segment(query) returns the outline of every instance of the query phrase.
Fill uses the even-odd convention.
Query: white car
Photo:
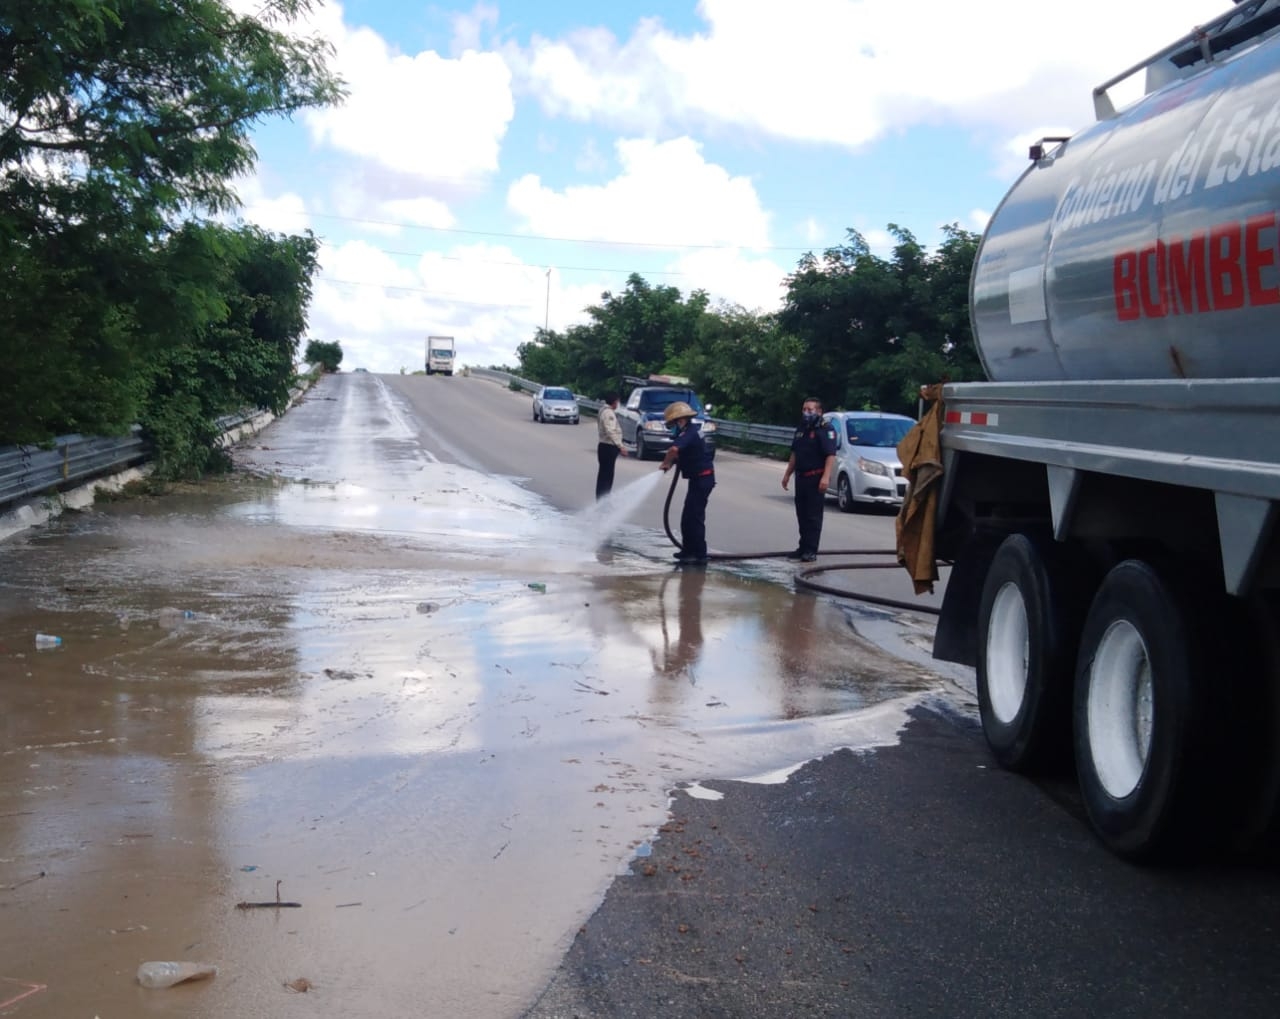
[[[577,425],[580,419],[579,405],[572,391],[565,387],[543,386],[538,389],[533,398],[532,409],[533,420],[539,422],[567,422]]]
[[[895,447],[916,423],[911,417],[871,411],[837,411],[825,415],[825,420],[835,429],[837,446],[836,472],[827,494],[835,497],[842,512],[852,512],[857,504],[901,505],[905,495],[906,483]]]

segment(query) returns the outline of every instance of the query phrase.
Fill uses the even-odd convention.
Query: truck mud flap
[[[935,659],[976,667],[978,640],[978,615],[985,578],[996,551],[1009,532],[984,530],[974,532],[966,541],[958,558],[954,561],[944,595],[940,617],[936,627],[933,654]]]

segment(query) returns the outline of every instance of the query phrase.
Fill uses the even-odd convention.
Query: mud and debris
[[[237,456],[239,471],[225,480],[73,514],[0,542],[0,699],[0,958],[6,971],[43,989],[22,1002],[22,1017],[134,1014],[138,962],[190,946],[234,975],[182,1004],[182,1015],[261,1016],[264,993],[279,993],[282,973],[324,973],[324,995],[309,995],[313,1015],[420,1015],[422,1001],[454,1017],[516,1016],[532,999],[608,886],[667,819],[669,790],[681,783],[778,774],[839,747],[889,744],[937,678],[924,667],[905,665],[858,637],[847,608],[727,569],[673,574],[653,536],[587,515],[561,514],[514,483],[433,460],[388,404],[352,405],[349,399],[308,399]],[[34,651],[36,632],[62,637],[55,654]],[[276,881],[290,889],[290,902],[270,902]],[[306,909],[234,910],[258,902]]]

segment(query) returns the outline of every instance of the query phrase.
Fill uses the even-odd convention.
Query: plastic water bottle
[[[153,989],[171,987],[182,982],[212,978],[217,975],[217,966],[205,963],[181,961],[153,961],[144,963],[138,968],[137,979],[141,986]]]
[[[62,645],[62,639],[58,636],[40,633],[35,634],[35,645],[37,649],[55,648]]]

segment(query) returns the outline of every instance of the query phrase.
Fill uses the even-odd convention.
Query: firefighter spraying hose
[[[865,563],[848,563],[809,567],[798,571],[795,576],[797,585],[807,590],[834,595],[886,607],[902,609],[934,615],[939,614],[937,609],[915,603],[862,593],[822,583],[812,578],[821,574],[838,571],[880,569],[901,569],[895,549],[837,549],[820,551],[818,555],[873,557],[887,558],[888,561]],[[708,553],[706,559],[717,561],[731,561],[776,558],[786,558],[789,550],[730,553]],[[677,549],[683,551],[683,545],[673,532],[670,523],[670,507],[680,475],[674,474],[663,506],[663,525],[668,538]]]

